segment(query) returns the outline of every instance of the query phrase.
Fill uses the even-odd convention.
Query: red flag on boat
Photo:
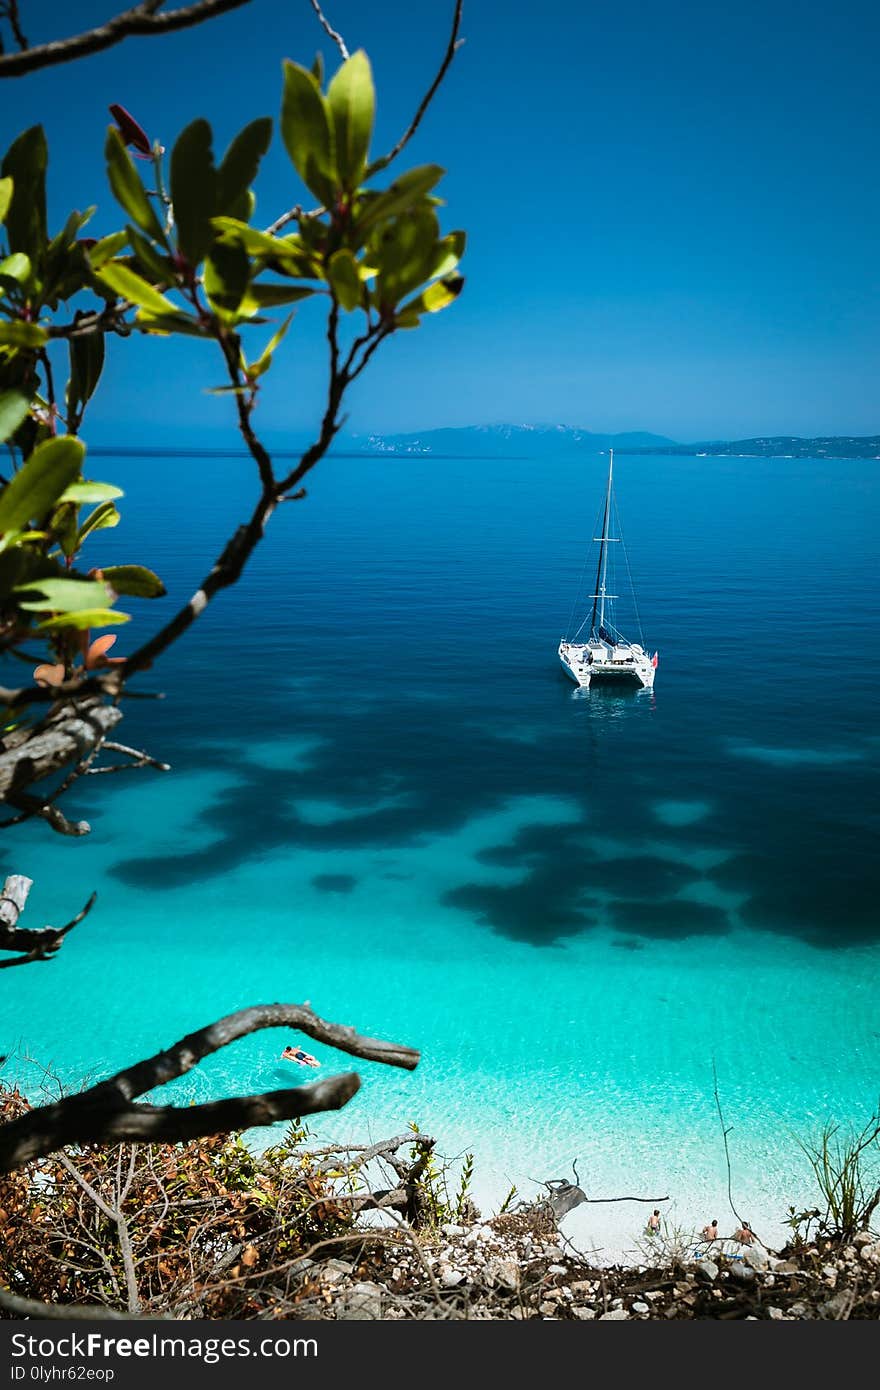
[[[656,669],[659,664],[659,656],[656,650],[651,660],[652,666]]]

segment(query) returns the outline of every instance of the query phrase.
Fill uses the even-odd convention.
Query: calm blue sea
[[[96,887],[99,905],[54,962],[3,977],[1,1038],[13,1072],[37,1091],[43,1066],[70,1084],[105,1074],[224,1012],[255,1001],[308,999],[321,1014],[422,1048],[425,1060],[413,1076],[364,1065],[364,1088],[345,1113],[316,1126],[322,1134],[384,1135],[416,1119],[450,1155],[474,1149],[482,1198],[565,1171],[575,1153],[590,1195],[669,1194],[676,1220],[723,1218],[727,1177],[711,1086],[714,1057],[728,1121],[739,1207],[775,1235],[788,1202],[811,1196],[796,1138],[830,1115],[857,1120],[875,1104],[880,1076],[877,695],[880,661],[876,604],[880,483],[875,462],[624,457],[615,460],[618,495],[648,648],[661,656],[653,694],[577,693],[554,654],[580,581],[604,481],[605,458],[521,460],[337,457],[320,468],[306,501],[284,508],[245,578],[141,684],[167,698],[128,705],[123,736],[174,766],[79,784],[67,808],[94,826],[82,843],[28,825],[5,835],[3,869],[32,875],[31,921],[63,922]],[[162,574],[172,597],[137,610],[141,632],[190,595],[254,489],[247,459],[99,459],[90,472],[125,486],[124,523],[94,546],[95,560],[146,562]],[[301,1081],[276,1059],[286,1038],[265,1034],[227,1050],[177,1087],[179,1097],[204,1097]],[[582,1234],[608,1250],[621,1249],[643,1218],[639,1208],[582,1208]]]

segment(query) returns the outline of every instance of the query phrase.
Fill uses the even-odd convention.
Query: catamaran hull
[[[601,661],[590,655],[588,648],[561,642],[559,649],[560,662],[567,676],[583,689],[595,684],[615,684],[644,689],[653,687],[655,671],[652,661],[639,649],[629,661]]]

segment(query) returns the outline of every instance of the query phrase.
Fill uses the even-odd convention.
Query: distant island
[[[671,443],[636,450],[621,446],[621,452],[634,452],[661,455],[720,457],[865,459],[880,459],[880,436],[801,437],[777,436],[727,441],[714,441],[689,444]]]
[[[880,436],[849,436],[815,437],[777,436],[724,441],[677,442],[661,435],[647,432],[597,433],[566,425],[527,425],[502,424],[442,428],[410,433],[349,436],[345,444],[369,453],[409,456],[527,458],[539,453],[598,453],[613,448],[620,453],[663,456],[787,458],[853,458],[880,459]]]

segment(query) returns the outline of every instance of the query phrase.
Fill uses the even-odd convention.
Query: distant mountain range
[[[400,455],[434,455],[446,457],[529,457],[552,448],[554,452],[598,452],[613,447],[622,451],[639,452],[648,449],[675,447],[674,442],[665,436],[644,432],[602,434],[562,425],[523,425],[502,424],[453,428],[449,427],[405,434],[352,436],[346,442],[369,452]]]
[[[596,453],[612,448],[623,454],[738,457],[843,458],[880,459],[880,436],[859,436],[811,437],[777,436],[728,441],[704,441],[684,444],[650,432],[596,433],[566,425],[524,425],[503,424],[437,429],[401,434],[350,436],[343,443],[363,452],[404,456],[526,458],[541,453]]]

